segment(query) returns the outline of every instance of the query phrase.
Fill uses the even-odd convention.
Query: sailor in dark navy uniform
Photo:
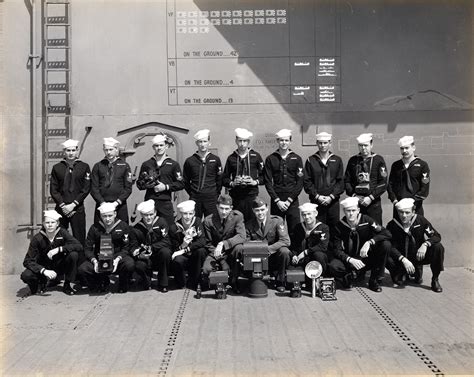
[[[249,147],[251,137],[254,133],[242,128],[235,129],[237,149],[227,158],[223,176],[223,185],[229,189],[229,193],[233,200],[233,208],[241,212],[244,216],[245,222],[253,218],[252,203],[259,193],[258,185],[264,185],[263,174],[264,163],[260,154]]]
[[[292,151],[289,147],[292,139],[291,130],[283,129],[276,133],[279,149],[266,158],[264,166],[264,182],[271,199],[271,205],[270,210],[272,215],[276,215],[286,219],[289,234],[291,238],[295,226],[300,222],[299,203],[298,198],[303,188],[304,176],[304,169],[303,162],[300,156]]]
[[[318,148],[317,152],[309,157],[305,164],[305,173],[304,188],[311,202],[318,204],[318,220],[329,226],[330,230],[339,222],[339,197],[344,191],[344,176],[343,163],[341,158],[333,154],[330,150],[332,135],[325,132],[322,132],[316,135],[316,140]]]
[[[202,266],[207,256],[206,240],[202,223],[201,218],[195,215],[195,209],[196,203],[192,200],[188,200],[178,204],[177,208],[181,216],[170,230],[170,235],[174,244],[174,251],[172,255],[172,269],[174,272],[175,281],[178,287],[184,287],[186,284],[188,288],[196,289],[200,276]],[[186,283],[186,271],[188,271],[188,280]]]
[[[382,224],[382,214],[381,195],[386,191],[388,174],[385,162],[383,157],[372,152],[373,144],[373,135],[370,133],[365,133],[357,137],[358,147],[360,153],[350,158],[347,165],[345,175],[345,187],[347,196],[354,196],[359,198],[359,204],[361,213],[366,214],[374,219],[378,224]]]
[[[21,280],[28,285],[32,294],[36,294],[38,289],[43,290],[48,280],[56,280],[59,274],[65,273],[65,279],[63,287],[63,292],[69,295],[73,295],[77,292],[71,285],[76,279],[78,255],[83,249],[81,244],[63,228],[59,227],[59,220],[61,215],[54,210],[44,211],[44,219],[41,231],[32,238],[26,255],[23,264],[26,269],[21,275]]]
[[[135,268],[137,273],[141,278],[143,289],[149,289],[150,283],[147,274],[149,269],[158,271],[158,290],[164,293],[168,292],[170,267],[172,252],[172,243],[169,236],[169,227],[167,222],[164,218],[157,216],[155,202],[151,199],[141,203],[137,206],[137,210],[141,215],[141,219],[133,228],[137,241],[138,249],[134,249],[133,254],[135,261]]]
[[[413,136],[403,136],[398,143],[402,155],[401,159],[394,162],[391,168],[387,190],[390,199],[394,205],[400,200],[406,198],[411,198],[415,200],[415,212],[420,215],[424,215],[423,202],[428,196],[430,184],[430,170],[428,164],[414,154],[416,149]],[[398,215],[394,206],[394,219]]]
[[[386,259],[391,247],[390,240],[391,234],[373,219],[366,215],[360,213],[358,197],[349,197],[340,202],[345,215],[336,226],[332,236],[334,247],[334,257],[328,265],[330,271],[334,277],[341,279],[346,287],[350,287],[352,272],[361,274],[362,277],[366,270],[371,270],[369,281],[369,288],[375,292],[382,292],[381,283],[383,279]]]
[[[79,266],[79,274],[81,274],[87,283],[91,292],[98,289],[102,291],[107,289],[109,284],[109,273],[105,273],[99,272],[99,265],[98,258],[100,250],[101,235],[110,235],[113,249],[113,269],[112,274],[118,273],[119,277],[118,293],[124,293],[128,291],[129,281],[134,271],[134,262],[131,256],[132,250],[136,249],[136,242],[135,235],[131,227],[125,222],[120,219],[118,219],[114,203],[104,202],[98,209],[101,219],[98,223],[91,226],[87,234],[85,250],[86,261]]]
[[[170,227],[174,222],[174,211],[172,201],[172,193],[182,190],[185,187],[180,167],[178,163],[166,154],[167,149],[174,144],[173,140],[168,136],[164,134],[157,134],[152,140],[152,145],[155,152],[154,156],[142,164],[137,182],[137,187],[141,190],[146,190],[145,197],[145,201],[153,198],[158,216],[163,217],[168,223]]]
[[[128,216],[127,199],[130,195],[132,191],[132,174],[129,164],[119,157],[119,142],[112,138],[104,138],[103,147],[105,158],[93,166],[91,177],[91,194],[96,202],[96,208],[94,216],[94,224],[100,222],[100,215],[97,208],[105,202],[113,203],[116,208],[117,218],[128,224],[129,220]]]
[[[201,218],[213,213],[217,213],[216,200],[222,189],[222,173],[223,173],[221,161],[219,157],[211,153],[208,149],[210,145],[210,131],[207,129],[197,131],[194,137],[198,149],[194,154],[186,159],[183,168],[183,177],[185,188],[191,200],[196,201],[195,212],[196,217]]]
[[[86,223],[84,201],[90,191],[90,178],[91,172],[88,164],[78,159],[78,149],[79,141],[70,139],[62,143],[64,155],[64,159],[60,162],[54,165],[52,169],[50,183],[50,194],[56,204],[56,211],[62,215],[59,221],[61,226],[67,229],[71,225],[73,235],[84,247],[86,234]]]
[[[268,243],[269,261],[269,271],[276,271],[276,290],[279,292],[285,292],[285,284],[286,270],[290,263],[290,241],[287,229],[284,220],[278,216],[268,214],[268,206],[263,200],[257,197],[252,204],[254,214],[254,218],[245,223],[247,240],[254,241],[261,241],[266,240]],[[238,254],[237,259],[242,260],[242,256]]]
[[[442,288],[438,280],[440,272],[444,270],[444,248],[441,242],[441,236],[426,218],[415,213],[415,200],[411,198],[406,198],[397,202],[395,206],[398,212],[398,218],[391,220],[387,225],[387,229],[392,233],[392,247],[387,262],[387,267],[391,274],[394,284],[399,287],[403,287],[407,275],[412,276],[415,284],[422,284],[423,265],[430,264],[432,272],[431,289],[435,292],[442,292]]]
[[[325,276],[327,269],[327,264],[330,260],[328,247],[329,243],[330,235],[329,227],[325,224],[317,220],[318,211],[317,210],[318,205],[313,203],[305,203],[299,207],[303,222],[299,223],[295,228],[294,235],[294,239],[292,242],[292,263],[297,266],[302,266],[303,270],[307,264],[312,261],[316,261],[320,263],[322,268],[322,272]]]

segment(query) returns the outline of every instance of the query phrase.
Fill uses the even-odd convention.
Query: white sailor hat
[[[54,220],[57,221],[62,217],[57,211],[53,210],[45,210],[43,214],[43,215],[45,218],[49,218]]]
[[[290,138],[292,135],[292,131],[288,129],[282,129],[276,133],[277,138]]]
[[[401,147],[414,144],[414,137],[412,136],[405,136],[401,138],[400,138],[398,142],[399,147]]]
[[[250,139],[253,135],[254,134],[246,129],[242,128],[237,128],[236,127],[235,132],[237,138],[245,139]]]
[[[117,209],[116,208],[115,204],[108,202],[103,202],[98,208],[98,209],[101,215],[102,214],[113,212]]]
[[[413,208],[415,204],[415,200],[411,198],[404,198],[397,202],[395,206],[397,210],[410,209],[412,209]]]
[[[356,197],[348,197],[346,198],[340,202],[341,207],[344,209],[346,209],[352,207],[358,207],[359,205],[359,199]]]
[[[210,136],[210,130],[208,129],[203,129],[198,131],[194,134],[194,138],[197,142],[197,140],[208,140]]]
[[[103,139],[103,144],[104,146],[117,147],[120,143],[120,142],[113,138],[109,137]]]
[[[157,134],[157,135],[153,137],[152,142],[153,145],[161,143],[166,142],[166,135],[162,134]]]
[[[177,205],[177,209],[181,212],[189,212],[194,211],[196,202],[193,200],[189,200],[181,202]]]
[[[373,139],[373,134],[371,133],[364,133],[362,134],[356,138],[358,144],[368,143],[372,141]]]
[[[299,206],[299,210],[302,212],[312,212],[316,211],[317,213],[317,209],[318,205],[313,203],[308,202]]]
[[[73,148],[77,148],[79,144],[79,141],[71,139],[69,139],[64,142],[60,144],[63,146],[63,149]]]
[[[326,132],[321,132],[317,134],[316,135],[316,141],[331,141],[333,135]]]
[[[153,199],[149,199],[149,200],[142,202],[137,205],[137,211],[141,213],[142,214],[148,214],[154,212],[155,208],[155,203]]]

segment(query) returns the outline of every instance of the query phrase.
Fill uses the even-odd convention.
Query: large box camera
[[[114,250],[111,235],[102,235],[100,239],[100,247],[98,257],[98,271],[101,273],[112,272],[113,270]]]
[[[268,249],[268,243],[265,241],[248,241],[243,243],[243,267],[244,271],[252,271],[257,273],[264,272],[268,271],[268,258],[269,254]]]

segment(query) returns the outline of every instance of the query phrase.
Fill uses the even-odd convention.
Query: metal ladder
[[[54,208],[55,204],[49,193],[50,174],[53,166],[62,159],[63,155],[61,143],[72,136],[71,116],[71,5],[69,0],[46,0],[43,4],[43,57],[44,61],[43,68],[43,103],[44,107],[43,128],[43,198],[42,209]]]

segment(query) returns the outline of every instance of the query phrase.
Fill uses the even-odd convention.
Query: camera
[[[141,245],[139,249],[139,251],[138,258],[143,259],[148,259],[151,257],[152,253],[152,249],[150,245]]]
[[[97,261],[98,259],[98,272],[102,273],[113,272],[113,262],[114,250],[111,235],[102,235],[100,238],[100,246]]]
[[[141,189],[149,189],[153,188],[160,183],[159,178],[160,174],[159,171],[143,171],[140,175],[137,181],[137,186]]]
[[[370,176],[368,172],[360,172],[357,176],[358,184],[355,188],[355,192],[357,195],[361,195],[366,196],[370,194]]]
[[[251,184],[253,180],[251,176],[245,175],[237,175],[235,179],[235,184],[240,185],[247,185]]]
[[[369,173],[367,172],[360,172],[357,176],[358,182],[361,183],[368,183],[369,181]]]

